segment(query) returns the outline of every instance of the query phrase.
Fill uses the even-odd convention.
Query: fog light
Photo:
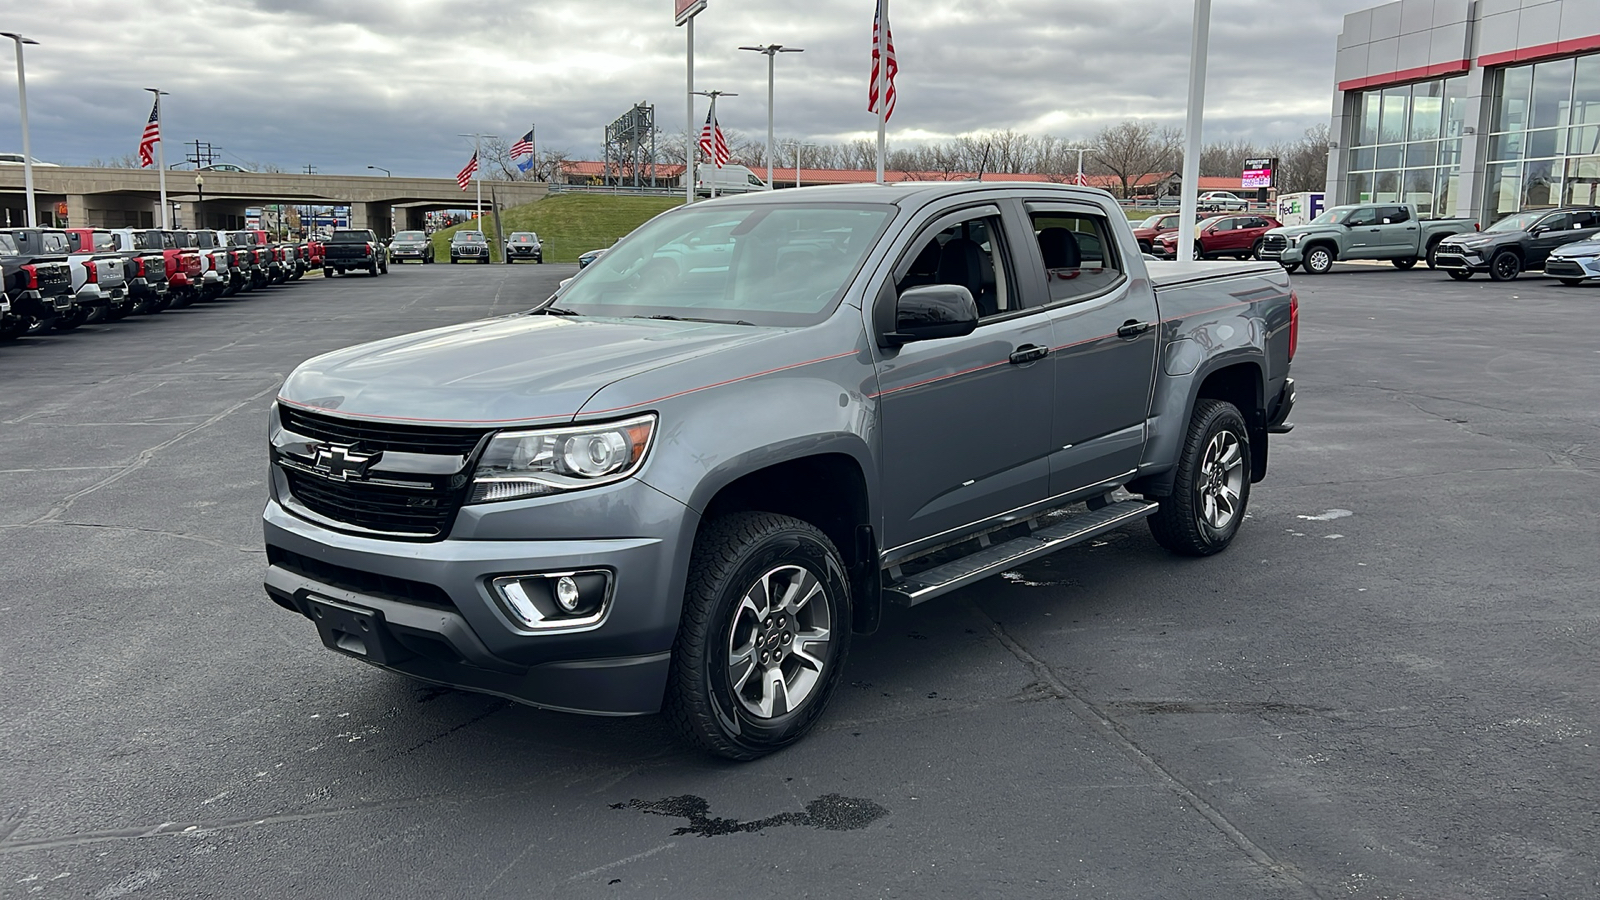
[[[581,598],[577,582],[570,576],[561,576],[556,583],[556,599],[562,609],[569,613],[574,612],[579,608]]]
[[[611,573],[606,570],[587,570],[497,577],[491,580],[490,587],[501,609],[516,627],[527,631],[578,630],[599,626],[608,612],[611,594]]]

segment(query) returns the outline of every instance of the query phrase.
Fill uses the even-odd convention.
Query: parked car
[[[388,250],[390,258],[397,264],[408,259],[414,259],[423,264],[430,264],[434,262],[434,251],[428,235],[422,231],[403,231],[395,234],[389,243]]]
[[[451,235],[450,248],[450,262],[454,264],[463,259],[468,259],[483,263],[490,262],[489,244],[481,231],[460,230]]]
[[[0,152],[0,165],[15,166],[25,166],[25,157],[20,153]],[[31,160],[33,167],[48,167],[53,168],[60,167],[59,164],[41,161],[35,158]]]
[[[236,254],[230,253],[231,271],[238,273],[240,282],[236,290],[246,293],[270,284],[270,259],[265,247],[259,245],[256,231],[226,231],[221,233],[231,250],[237,250]]]
[[[1177,230],[1181,221],[1181,215],[1177,213],[1162,213],[1150,217],[1133,227],[1133,234],[1142,253],[1153,253],[1156,239],[1162,235]]]
[[[148,314],[158,312],[170,306],[169,289],[164,251],[159,231],[133,228],[110,229],[111,239],[116,250],[125,260],[128,288],[134,312]]]
[[[202,299],[202,265],[199,249],[187,245],[187,232],[176,230],[162,230],[163,245],[169,261],[169,292],[174,308],[186,307]]]
[[[1464,218],[1422,219],[1412,204],[1381,203],[1338,206],[1324,212],[1307,225],[1271,229],[1265,234],[1260,255],[1262,259],[1275,260],[1292,272],[1303,263],[1308,273],[1322,274],[1331,270],[1336,260],[1367,259],[1388,259],[1399,269],[1411,269],[1419,259],[1425,259],[1431,269],[1436,266],[1436,253],[1439,243],[1449,236],[1475,230],[1476,223]]]
[[[578,265],[580,270],[590,265],[606,253],[609,248],[601,248],[585,252],[578,257]]]
[[[1600,238],[1592,237],[1581,241],[1565,244],[1552,251],[1545,264],[1545,274],[1558,279],[1564,286],[1575,287],[1600,278]]]
[[[1270,229],[1281,227],[1279,222],[1271,217],[1251,215],[1213,216],[1196,224],[1195,257],[1201,259],[1209,259],[1224,256],[1231,256],[1242,260],[1256,257],[1261,248],[1263,235]],[[1156,241],[1156,256],[1165,259],[1176,258],[1177,230],[1162,234]]]
[[[324,261],[324,275],[343,274],[348,271],[364,270],[374,277],[388,272],[388,260],[385,248],[370,229],[347,229],[334,231],[328,244]]]
[[[695,188],[697,195],[710,196],[714,183],[716,195],[742,194],[754,192],[771,191],[772,187],[765,182],[746,166],[740,165],[725,165],[718,167],[711,165],[701,164],[697,169]]]
[[[201,229],[184,233],[182,243],[182,249],[193,249],[198,255],[200,266],[197,288],[201,300],[213,300],[222,297],[232,285],[231,264],[231,251],[222,236],[215,231]]]
[[[73,268],[74,289],[77,295],[77,307],[72,315],[60,318],[55,325],[59,329],[74,328],[81,324],[94,323],[125,316],[131,305],[128,295],[124,261],[117,253],[109,233],[86,228],[62,229],[68,238],[69,260]]]
[[[1436,253],[1437,266],[1456,280],[1467,280],[1477,273],[1487,273],[1493,281],[1512,281],[1524,270],[1544,269],[1551,252],[1563,245],[1589,239],[1600,233],[1600,209],[1593,207],[1568,207],[1555,209],[1527,211],[1503,218],[1479,232],[1461,234],[1446,239],[1439,244]]]
[[[59,240],[59,251],[48,251],[40,245],[28,250],[13,232],[0,230],[0,308],[0,340],[11,340],[60,316],[70,314],[75,306],[71,270],[67,257],[65,235],[50,232]]]
[[[236,172],[240,173],[252,171],[236,165],[223,163],[218,163],[200,167],[198,171],[230,172]]]
[[[273,602],[308,619],[327,648],[398,673],[551,708],[617,715],[664,712],[687,742],[731,759],[752,759],[795,742],[818,722],[840,678],[852,633],[873,632],[887,602],[913,606],[1141,519],[1170,552],[1201,557],[1225,550],[1246,518],[1251,484],[1266,477],[1269,435],[1289,430],[1299,303],[1277,265],[1144,263],[1117,204],[1103,192],[1055,184],[931,182],[801,189],[680,207],[642,225],[531,313],[438,328],[325,354],[290,373],[269,413],[265,588]],[[658,279],[642,277],[663,248],[733,223],[730,265]]]
[[[1250,206],[1249,201],[1230,192],[1222,191],[1203,192],[1199,197],[1198,202],[1199,208],[1211,210],[1246,210]]]
[[[537,234],[533,232],[513,232],[506,241],[504,248],[504,257],[507,262],[514,262],[520,260],[531,259],[538,264],[542,264],[542,245]]]

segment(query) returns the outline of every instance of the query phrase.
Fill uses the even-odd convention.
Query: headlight
[[[1291,246],[1297,246],[1306,235],[1302,234],[1294,234],[1287,237],[1288,244]]]
[[[633,475],[642,465],[654,432],[656,416],[651,414],[617,422],[528,431],[501,432],[492,439],[476,468],[469,503],[514,500],[594,487],[619,481]]]

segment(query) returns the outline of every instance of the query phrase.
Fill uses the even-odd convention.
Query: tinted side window
[[[1345,223],[1351,227],[1374,226],[1378,222],[1377,209],[1372,207],[1358,208],[1350,214]]]
[[[69,252],[67,237],[64,233],[55,232],[42,234],[42,246],[44,251],[48,253],[62,253]]]
[[[1568,227],[1575,230],[1580,229],[1588,229],[1600,227],[1600,215],[1596,211],[1586,210],[1573,213],[1571,222]]]
[[[1410,220],[1410,216],[1409,211],[1404,207],[1395,206],[1391,207],[1385,207],[1382,211],[1382,217],[1386,220],[1387,224],[1398,224],[1406,222]]]
[[[999,220],[993,217],[981,217],[961,222],[942,231],[925,241],[915,255],[910,270],[896,285],[897,293],[919,285],[946,284],[966,286],[974,296],[981,319],[1013,311],[1021,304],[1007,278],[1008,269]]]
[[[1060,212],[1032,212],[1031,219],[1046,270],[1051,302],[1069,301],[1096,294],[1116,283],[1121,277],[1120,265],[1115,253],[1114,239],[1108,222],[1099,216]]]

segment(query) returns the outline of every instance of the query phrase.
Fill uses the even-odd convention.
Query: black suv
[[[1551,252],[1562,245],[1591,238],[1600,232],[1600,208],[1586,206],[1526,211],[1501,219],[1482,231],[1460,234],[1446,238],[1438,244],[1435,259],[1437,267],[1446,271],[1454,280],[1465,281],[1477,273],[1487,273],[1494,281],[1510,281],[1525,270],[1542,269]]]
[[[450,239],[450,262],[454,264],[463,259],[470,259],[482,263],[488,263],[490,258],[489,245],[482,231],[457,231]]]

